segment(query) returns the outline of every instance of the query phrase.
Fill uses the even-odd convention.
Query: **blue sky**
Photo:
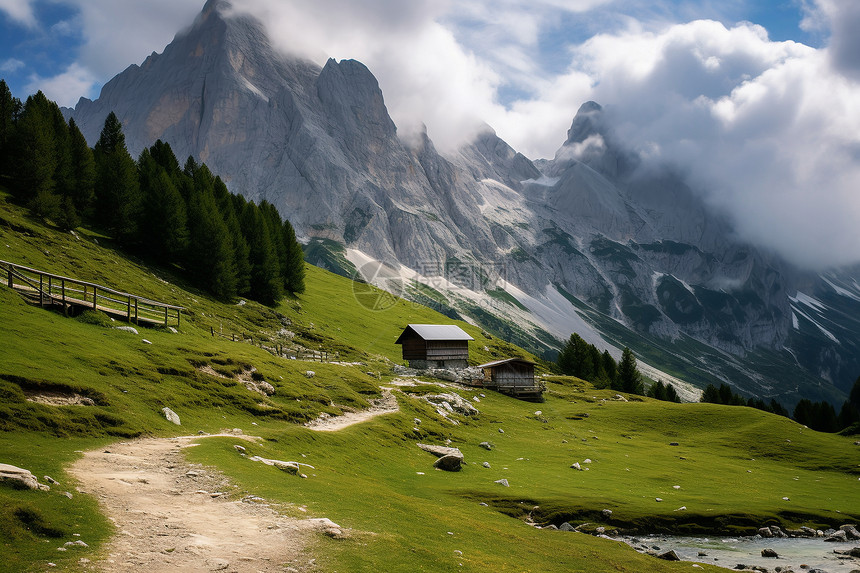
[[[531,158],[554,156],[580,104],[591,99],[603,105],[620,139],[644,159],[676,166],[707,201],[729,212],[741,236],[778,251],[801,266],[819,266],[860,262],[860,60],[860,0],[335,0],[232,0],[232,12],[247,13],[262,20],[276,49],[323,64],[328,57],[360,59],[376,75],[399,133],[405,140],[425,129],[439,149],[451,151],[489,125],[514,148]],[[140,64],[151,52],[159,52],[200,13],[204,0],[0,0],[0,74],[20,99],[40,89],[61,105],[73,106],[81,96],[95,98],[104,83],[131,64]],[[600,139],[582,145],[605,145]]]
[[[79,96],[94,98],[103,83],[130,64],[139,63],[152,51],[160,52],[178,31],[189,24],[204,4],[203,0],[145,3],[121,0],[112,2],[77,0],[0,0],[0,77],[6,80],[15,95],[24,99],[36,90],[53,91],[52,97],[65,105],[73,105]],[[801,26],[805,13],[801,0],[732,0],[721,2],[674,0],[670,2],[594,2],[596,8],[585,11],[557,10],[553,15],[555,21],[544,25],[535,54],[548,74],[561,72],[569,63],[566,47],[583,42],[595,34],[622,26],[625,18],[634,18],[646,22],[683,22],[698,19],[716,19],[729,26],[743,20],[763,25],[773,40],[792,40],[817,47],[821,45],[822,34],[803,30]],[[478,37],[493,25],[486,18],[463,16],[454,8],[438,19],[445,22],[466,47],[481,55],[482,47]],[[96,30],[93,14],[109,4],[116,6],[109,12],[121,19],[129,19],[116,26],[114,35],[107,30]],[[515,83],[502,83],[499,100],[506,104],[524,94]],[[135,30],[134,22],[143,10],[135,5],[145,4],[143,11],[153,14],[148,20],[158,24]],[[51,84],[66,73],[66,84]],[[93,54],[93,42],[99,45],[100,55]],[[159,8],[164,8],[161,15],[156,14]]]

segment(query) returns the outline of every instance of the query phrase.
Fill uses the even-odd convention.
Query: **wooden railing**
[[[0,268],[3,272],[6,286],[23,293],[37,297],[40,306],[52,305],[61,305],[65,313],[70,307],[87,308],[104,312],[108,315],[136,323],[163,324],[166,328],[174,318],[178,327],[183,308],[115,290],[101,285],[55,274],[0,260]]]

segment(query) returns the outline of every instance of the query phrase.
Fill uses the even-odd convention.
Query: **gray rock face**
[[[860,313],[860,269],[847,269],[821,276],[797,271],[774,256],[736,240],[729,221],[705,203],[672,170],[647,167],[613,135],[611,118],[594,102],[584,104],[573,121],[566,140],[552,160],[532,162],[508,146],[488,127],[458,151],[441,154],[426,135],[408,143],[399,138],[375,76],[361,62],[328,60],[324,66],[276,52],[259,21],[229,13],[227,0],[209,0],[192,26],[158,54],[130,67],[106,84],[96,102],[83,99],[68,113],[93,145],[110,110],[123,122],[129,151],[134,155],[160,138],[170,144],[179,159],[191,155],[208,164],[232,189],[253,200],[268,200],[290,219],[302,239],[318,246],[330,239],[398,269],[400,264],[429,276],[453,262],[500,267],[507,282],[555,309],[555,315],[519,309],[486,295],[495,305],[482,309],[518,326],[520,342],[540,352],[549,348],[542,330],[562,340],[573,331],[594,330],[592,341],[607,347],[599,338],[601,324],[622,325],[638,340],[672,351],[671,345],[685,337],[714,350],[694,367],[755,393],[780,394],[769,360],[794,368],[798,362],[807,372],[802,382],[815,386],[815,398],[845,399],[835,387],[819,388],[819,376],[846,391],[860,369],[860,327],[846,318]],[[476,318],[474,309],[451,301],[458,312]],[[479,282],[467,286],[481,292],[498,286]],[[767,353],[768,361],[755,360],[757,353]]]

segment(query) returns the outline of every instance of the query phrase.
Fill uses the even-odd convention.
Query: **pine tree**
[[[270,239],[271,234],[267,227],[267,223],[260,210],[252,201],[245,205],[240,222],[243,234],[249,247],[249,258],[251,265],[251,286],[250,290],[252,298],[264,304],[273,305],[280,301],[283,295],[282,281],[279,273],[280,269],[276,253]]]
[[[702,395],[699,401],[705,403],[721,404],[719,392],[713,384],[709,384],[704,390]]]
[[[631,394],[644,394],[644,388],[642,378],[637,368],[636,359],[629,347],[625,347],[622,354],[622,359],[619,365],[619,373],[618,377],[620,382],[621,390]]]
[[[282,239],[285,245],[287,262],[285,280],[285,287],[288,292],[295,294],[305,292],[305,266],[303,249],[296,237],[294,229],[289,220],[284,219],[282,230]]]
[[[228,229],[219,212],[214,198],[211,193],[194,192],[188,206],[188,217],[190,241],[187,251],[186,267],[199,286],[205,289],[222,301],[231,301],[236,295],[236,284],[234,255]]]
[[[37,215],[51,217],[57,213],[60,200],[54,196],[56,184],[54,177],[57,165],[53,120],[50,104],[41,91],[27,99],[16,126],[14,145],[14,154],[17,158],[14,171],[15,187],[19,198],[34,210]]]
[[[166,169],[157,163],[149,150],[145,149],[141,154],[138,163],[139,178],[142,198],[142,213],[138,239],[142,251],[155,258],[163,264],[178,262],[188,245],[189,237],[187,225],[187,212],[185,202]]]
[[[602,353],[601,360],[602,366],[606,374],[607,378],[611,387],[614,387],[617,382],[617,364],[615,360],[611,355],[607,349]]]
[[[73,173],[74,184],[70,195],[75,211],[84,219],[90,219],[92,215],[93,205],[95,198],[95,189],[96,172],[93,151],[88,145],[83,135],[79,129],[74,119],[70,119],[68,126],[69,134],[69,148]]]
[[[136,164],[127,149],[121,123],[112,111],[106,119],[104,126],[94,150],[96,169],[96,183],[95,188],[99,218],[106,229],[110,230],[121,243],[129,244],[137,235],[137,227],[140,208],[139,186]]]
[[[9,88],[4,79],[0,81],[0,177],[9,177],[13,176],[14,164],[14,159],[16,151],[14,147],[15,131],[15,125],[22,108],[21,101],[13,97]]]

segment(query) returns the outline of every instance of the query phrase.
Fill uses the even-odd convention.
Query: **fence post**
[[[214,337],[215,335],[214,331],[214,327],[210,326],[210,331],[212,336]]]
[[[93,310],[97,310],[97,288],[94,284],[93,289]]]
[[[168,310],[169,310],[167,306],[165,306],[164,310],[165,312],[164,323],[165,329],[168,325]]]
[[[52,298],[52,279],[51,275],[48,275],[48,286],[49,300],[51,300],[51,303],[53,307]]]
[[[134,301],[135,319],[135,324],[137,324],[139,323],[138,318],[138,301],[135,297]]]
[[[13,273],[11,263],[8,268],[8,286],[10,289],[13,288]]]
[[[40,303],[40,307],[44,308],[44,291],[43,280],[43,276],[40,272],[40,277],[39,275],[40,281],[39,289]]]
[[[130,324],[131,322],[131,304],[132,298],[129,294],[127,301],[127,320]]]
[[[63,308],[63,312],[66,317],[68,313],[66,305],[65,286],[65,280],[61,278],[61,296]]]

